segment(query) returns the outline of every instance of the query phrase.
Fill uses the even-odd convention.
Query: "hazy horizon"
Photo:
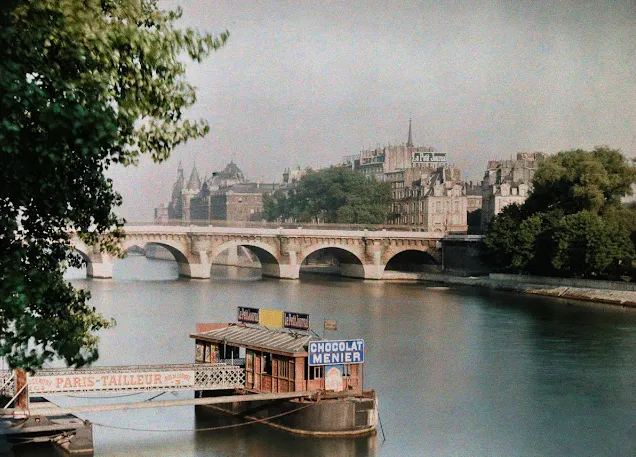
[[[636,3],[632,1],[548,1],[488,2],[430,1],[419,4],[372,2],[351,2],[322,5],[311,2],[238,3],[221,1],[213,4],[186,0],[159,2],[163,8],[183,7],[182,25],[212,32],[231,31],[227,45],[201,64],[189,65],[189,79],[198,89],[198,102],[190,111],[190,117],[209,119],[211,134],[176,149],[169,160],[158,165],[143,157],[138,167],[115,167],[108,172],[125,201],[117,212],[131,221],[152,220],[154,207],[169,200],[179,160],[188,176],[195,161],[201,177],[223,168],[232,159],[248,178],[265,182],[280,181],[284,167],[326,167],[366,148],[406,142],[409,117],[413,124],[413,139],[416,146],[431,146],[448,153],[449,163],[461,167],[465,180],[481,180],[488,160],[508,158],[522,151],[556,151],[605,145],[621,149],[628,158],[636,156]]]

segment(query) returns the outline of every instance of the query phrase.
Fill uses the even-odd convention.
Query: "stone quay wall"
[[[578,287],[564,285],[569,280],[561,278],[532,277],[533,282],[525,282],[521,279],[528,277],[519,275],[505,275],[491,274],[487,276],[470,277],[453,275],[441,273],[405,273],[401,272],[393,277],[385,277],[385,279],[404,280],[411,280],[480,287],[536,295],[604,304],[626,308],[636,309],[636,291],[632,290],[611,289],[607,287],[617,284],[626,289],[633,284],[607,281],[594,281],[586,284],[585,280],[575,280]],[[604,283],[602,288],[595,285],[599,282]],[[516,278],[513,280],[508,278],[512,276]]]

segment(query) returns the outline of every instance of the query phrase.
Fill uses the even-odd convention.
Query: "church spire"
[[[190,177],[188,182],[187,187],[189,190],[194,190],[199,191],[201,186],[201,184],[198,172],[196,166],[196,164],[194,164]]]
[[[409,119],[409,123],[408,138],[406,146],[409,147],[413,147],[412,134],[411,123],[411,119]]]

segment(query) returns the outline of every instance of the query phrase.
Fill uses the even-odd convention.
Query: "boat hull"
[[[354,436],[375,434],[378,421],[377,395],[373,391],[355,395],[349,393],[321,396],[315,400],[307,400],[303,399],[228,403],[219,405],[206,405],[196,406],[197,415],[212,411],[217,411],[234,415],[249,421],[254,421],[296,434],[316,436]]]

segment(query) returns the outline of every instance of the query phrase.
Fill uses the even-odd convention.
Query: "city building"
[[[389,224],[412,226],[416,226],[425,231],[451,233],[467,233],[467,200],[461,180],[461,172],[458,167],[446,166],[441,166],[436,168],[411,168],[404,170],[387,173],[386,180],[391,183],[393,204],[388,219]]]
[[[472,181],[464,183],[464,193],[467,199],[467,216],[468,234],[477,234],[481,233],[481,221],[482,207],[483,193],[482,182],[474,183]]]
[[[523,204],[532,188],[532,179],[537,168],[546,158],[548,154],[541,152],[522,152],[517,154],[516,160],[509,160],[489,161],[482,183],[482,193],[483,191],[481,225],[482,231],[486,230],[493,217],[500,212],[504,207],[514,203]]]
[[[358,154],[345,157],[343,163],[355,170],[369,176],[373,176],[380,181],[385,181],[387,173],[413,168],[435,168],[445,165],[447,160],[447,154],[444,152],[438,152],[432,147],[415,147],[412,138],[412,131],[411,120],[409,120],[409,125],[408,138],[406,144],[394,146],[378,147],[375,149],[362,151]]]
[[[392,204],[387,223],[395,225],[413,226],[425,231],[463,233],[468,231],[467,217],[468,200],[460,169],[447,163],[447,154],[432,147],[415,147],[413,141],[411,119],[409,125],[407,142],[402,145],[385,147],[362,151],[356,155],[345,157],[344,164],[359,172],[382,181],[390,182],[392,191]],[[481,206],[480,195],[471,199],[472,206]]]
[[[201,181],[196,165],[192,169],[187,183],[185,183],[183,168],[180,163],[177,172],[177,178],[174,184],[171,199],[167,206],[161,204],[155,211],[155,221],[164,223],[170,220],[193,221],[212,221],[216,220],[235,221],[262,221],[263,203],[263,194],[270,193],[280,188],[282,184],[265,184],[249,181],[237,165],[232,161],[221,171],[212,173],[211,177],[205,177]]]

